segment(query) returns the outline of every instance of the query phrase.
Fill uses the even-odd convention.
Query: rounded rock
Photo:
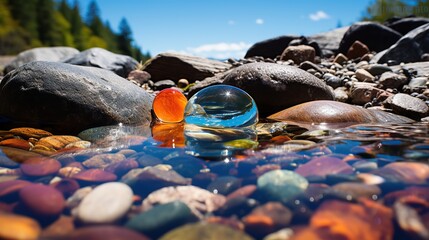
[[[266,199],[272,201],[287,201],[291,199],[295,196],[305,191],[308,186],[308,182],[305,178],[298,174],[294,172],[286,170],[274,170],[264,174],[258,178],[257,183],[258,190],[261,191]]]
[[[28,176],[37,177],[51,175],[57,173],[61,167],[61,163],[56,160],[52,158],[42,157],[35,157],[27,160],[21,164],[20,168],[23,173]]]
[[[42,217],[53,217],[57,216],[61,214],[65,206],[65,200],[61,192],[50,186],[39,184],[33,184],[23,187],[19,193],[20,197],[20,201],[29,211],[37,216]]]
[[[125,215],[131,207],[133,200],[133,191],[129,186],[123,183],[115,182],[110,182],[98,186],[85,197],[80,204],[77,211],[77,216],[79,220],[85,223],[98,224],[114,223]]]
[[[12,214],[8,214],[2,213],[0,216],[0,239],[30,240],[34,239],[38,239],[41,233],[41,227],[36,221],[31,218],[23,216]]]
[[[321,80],[309,73],[296,67],[271,63],[257,62],[243,65],[234,69],[228,74],[227,74],[223,83],[228,85],[232,85],[240,88],[247,92],[255,101],[258,107],[260,114],[264,116],[301,103],[316,100],[334,100],[334,92]]]

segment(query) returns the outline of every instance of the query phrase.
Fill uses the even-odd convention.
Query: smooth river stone
[[[328,174],[353,174],[353,168],[345,162],[339,158],[322,156],[323,157],[316,157],[312,159],[308,162],[299,166],[295,171],[297,173],[304,177],[313,176],[325,176]]]
[[[398,181],[400,182],[420,184],[426,183],[429,176],[429,167],[427,163],[411,162],[395,162],[386,165],[383,167],[372,172],[371,173],[378,175],[388,180]]]
[[[244,240],[250,240],[254,238],[252,238],[244,232],[235,230],[229,227],[224,226],[219,224],[207,223],[203,223],[199,222],[201,223],[188,224],[181,227],[175,229],[167,233],[160,238],[160,240],[170,240],[185,239],[189,240],[212,239]]]
[[[151,209],[135,216],[128,221],[125,226],[129,228],[143,233],[155,239],[160,237],[163,234],[175,228],[184,224],[197,221],[198,219],[192,212],[190,208],[184,203],[180,201],[174,201],[169,203],[158,205]]]
[[[182,121],[184,116],[185,107],[187,103],[187,98],[183,94],[183,93],[178,90],[172,88],[168,88],[163,90],[158,93],[154,99],[153,104],[153,110],[156,116],[160,121],[165,122],[173,123]]]
[[[115,174],[101,170],[102,169],[87,169],[89,170],[84,170],[72,176],[72,178],[78,180],[88,182],[98,183],[105,182],[114,181],[118,178]]]
[[[77,218],[82,222],[90,224],[99,224],[114,223],[125,215],[131,207],[133,200],[133,191],[129,186],[123,183],[115,182],[110,182],[98,186],[83,199],[80,204],[77,211]]]
[[[102,226],[93,226],[80,228],[76,230],[71,234],[64,238],[70,240],[148,240],[150,239],[143,235],[124,227],[115,226],[111,225],[106,225]]]
[[[0,146],[4,146],[17,148],[25,150],[30,150],[31,146],[29,142],[25,140],[21,139],[13,138],[9,139],[8,139],[1,141],[0,142]]]
[[[12,214],[0,213],[0,239],[30,240],[37,239],[41,232],[41,228],[39,224],[34,220],[28,217]]]
[[[49,132],[41,129],[31,128],[21,127],[23,128],[14,128],[8,131],[10,132],[25,139],[34,138],[38,139],[49,136],[52,136],[52,133]]]
[[[50,149],[53,149],[58,150],[63,148],[69,144],[72,143],[82,140],[79,138],[74,136],[62,135],[56,135],[54,136],[50,136],[42,138],[36,143],[36,146],[44,146]]]
[[[19,193],[20,197],[20,201],[26,209],[36,216],[43,217],[52,217],[57,216],[61,214],[65,206],[65,200],[61,192],[52,187],[41,184],[34,184],[23,187]]]
[[[276,113],[268,117],[268,119],[280,121],[285,121],[300,124],[306,124],[310,126],[314,123],[318,124],[322,123],[326,123],[330,126],[340,128],[356,124],[381,123],[409,123],[414,122],[413,120],[405,117],[382,111],[376,110],[370,110],[344,103],[332,101],[319,100],[321,101],[313,101],[300,104]]]
[[[20,167],[21,170],[25,175],[35,177],[45,176],[57,173],[58,171],[61,167],[61,165],[56,159],[44,157],[39,157],[35,158],[31,158],[22,163]]]
[[[304,192],[307,188],[309,183],[305,178],[298,174],[294,172],[287,170],[274,170],[264,174],[257,179],[257,183],[258,191],[260,191],[266,200],[271,201],[287,201],[291,199],[295,196],[299,194]]]
[[[1,152],[5,155],[10,159],[19,163],[21,163],[25,161],[30,158],[35,157],[41,157],[41,155],[37,153],[33,152],[27,151],[20,149],[8,147],[0,147]]]
[[[11,198],[16,197],[18,197],[13,195],[17,195],[20,190],[24,187],[28,185],[31,185],[32,183],[27,181],[21,180],[10,180],[12,181],[0,182],[0,199],[3,200],[6,198]]]
[[[122,154],[100,154],[96,155],[81,163],[86,167],[89,168],[100,168],[102,169],[108,166],[109,164],[116,163],[123,161],[126,159],[124,155]]]

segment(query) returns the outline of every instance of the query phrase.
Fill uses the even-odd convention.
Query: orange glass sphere
[[[169,148],[183,147],[185,146],[184,127],[184,123],[156,123],[152,128],[152,138],[162,143],[161,144],[160,147],[171,147]]]
[[[183,120],[185,107],[187,103],[187,99],[180,91],[175,89],[169,88],[170,89],[165,89],[159,92],[155,98],[153,102],[153,110],[156,116],[160,121],[173,123],[176,122],[180,122]]]

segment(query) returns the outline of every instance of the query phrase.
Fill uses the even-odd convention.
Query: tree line
[[[140,47],[134,43],[131,29],[125,17],[120,21],[117,33],[113,31],[108,21],[104,22],[102,21],[99,8],[95,1],[91,1],[87,8],[85,18],[81,13],[79,2],[76,0],[71,4],[66,0],[0,0],[0,55],[13,55],[30,48],[48,46],[68,46],[83,50],[94,47],[104,48],[113,52],[128,55],[133,57],[139,61],[144,61],[150,58],[149,52],[143,53]]]
[[[416,16],[423,17],[429,17],[429,0],[374,0],[365,10],[363,17],[363,20],[367,20],[374,21],[383,22],[389,19],[396,17]]]

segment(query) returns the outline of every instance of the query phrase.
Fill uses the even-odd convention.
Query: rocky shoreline
[[[162,53],[142,65],[130,57],[95,48],[81,52],[68,47],[37,48],[22,52],[4,68],[5,75],[0,78],[0,227],[0,239],[199,239],[203,236],[219,239],[381,239],[427,239],[429,235],[429,169],[428,165],[429,79],[429,19],[405,18],[386,24],[365,22],[308,37],[298,36],[282,36],[255,43],[242,59],[229,59],[225,62],[171,53]],[[152,104],[157,93],[170,87],[182,92],[188,99],[202,89],[217,84],[231,85],[246,91],[255,101],[262,121],[256,125],[257,141],[238,139],[225,143],[225,149],[238,148],[240,153],[217,161],[190,154],[185,141],[183,123],[168,124],[159,122],[153,114]],[[216,134],[204,134],[202,139],[207,142],[216,141]],[[224,134],[235,135],[234,130],[226,129]]]

